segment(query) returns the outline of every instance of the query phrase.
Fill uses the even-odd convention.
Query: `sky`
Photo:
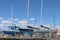
[[[1,20],[2,18],[6,20],[10,18],[11,18],[11,5],[13,5],[13,18],[15,19],[19,19],[20,21],[27,20],[27,12],[28,0],[0,0],[0,16]],[[49,24],[47,25],[54,25],[54,14],[55,16],[55,25],[60,25],[60,21],[59,23],[60,19],[60,0],[43,0],[43,4],[42,15],[43,13],[42,19],[43,23],[42,21],[43,25]],[[41,0],[30,0],[29,13],[29,17],[30,21],[29,19],[29,24],[35,24],[40,25],[40,16],[41,12],[40,14],[41,10]],[[35,23],[35,21],[36,21],[36,22]]]

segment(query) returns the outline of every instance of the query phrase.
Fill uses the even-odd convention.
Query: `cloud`
[[[13,18],[8,18],[8,20],[13,20]]]
[[[26,20],[22,20],[18,22],[21,24],[24,25],[28,24],[27,23],[27,21]]]
[[[27,20],[22,20],[20,21],[19,21],[15,24],[18,26],[27,26]]]
[[[17,26],[21,28],[27,28],[27,20],[21,20],[17,22],[16,25]]]
[[[0,26],[0,30],[9,30],[8,25],[9,27],[12,23],[12,21],[4,20],[6,21],[1,21]]]
[[[60,26],[55,26],[55,28],[60,30]]]
[[[35,18],[30,18],[31,21],[35,20]]]
[[[5,25],[4,26],[6,25],[7,26],[12,24],[12,21],[4,20],[5,21],[1,21],[1,25]]]
[[[5,30],[3,31],[8,30],[9,30],[8,27],[9,25],[0,24],[0,31]]]
[[[21,19],[14,19],[14,21],[19,21]]]
[[[4,18],[0,17],[0,20],[4,20]]]

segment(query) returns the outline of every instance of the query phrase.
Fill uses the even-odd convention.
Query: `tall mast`
[[[11,0],[11,9],[10,20],[13,20],[13,0]]]
[[[44,24],[42,23],[42,19],[43,13],[42,15],[43,11],[43,0],[41,0],[41,6],[40,17],[40,25]]]
[[[8,20],[12,21],[13,19],[13,5],[11,5],[11,10],[10,19]],[[9,27],[9,31],[10,29],[12,27]],[[11,22],[10,26],[12,24]]]
[[[10,8],[11,11],[9,20],[12,21],[13,19],[13,6],[11,2],[11,10]],[[11,27],[9,26],[9,31]],[[13,23],[9,24],[11,25]]]
[[[13,20],[13,5],[11,5],[11,19],[9,20]]]
[[[27,25],[28,27],[29,17],[29,2],[30,4],[29,0],[28,0],[28,4],[27,11]]]
[[[53,17],[54,25],[54,31],[55,29],[55,25],[56,27],[55,20],[55,13],[53,13]]]

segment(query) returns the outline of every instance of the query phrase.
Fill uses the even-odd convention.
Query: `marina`
[[[9,31],[9,32],[8,31],[6,32],[6,31],[5,32],[0,32],[0,38],[1,40],[50,40],[50,39],[55,39],[55,37],[54,34],[55,32],[54,31],[51,31],[52,34],[50,35],[49,31],[46,30],[46,31],[45,30],[42,30],[37,32],[28,32],[28,31],[27,32],[25,31],[24,33],[23,31],[17,32],[17,31],[14,32],[14,31],[12,31],[11,32]],[[12,34],[14,34],[12,35]],[[55,35],[57,35],[55,34]],[[52,37],[50,38],[50,37]],[[7,32],[8,32],[8,33]],[[50,36],[49,35],[50,35]]]
[[[60,40],[60,29],[59,28],[60,28],[60,26],[56,26],[56,21],[57,19],[56,19],[56,16],[55,13],[53,13],[52,14],[50,13],[50,14],[48,14],[49,12],[47,11],[47,7],[45,5],[47,5],[49,7],[48,9],[50,9],[50,7],[49,4],[53,5],[51,3],[49,3],[49,1],[45,1],[45,0],[38,0],[38,1],[37,0],[26,0],[26,1],[24,0],[23,2],[22,0],[18,0],[17,2],[16,0],[9,0],[9,1],[6,0],[6,2],[5,1],[2,1],[4,3],[0,5],[3,5],[4,4],[5,5],[5,3],[7,4],[6,6],[9,5],[10,8],[6,8],[6,10],[9,9],[9,11],[8,11],[9,13],[7,13],[8,15],[5,14],[6,15],[6,19],[2,18],[2,17],[0,17],[0,40]],[[44,14],[45,12],[44,10],[46,10],[47,12],[46,14]],[[10,17],[7,19],[8,16]],[[14,15],[15,15],[15,18],[14,18]],[[4,8],[2,8],[3,10]],[[35,10],[35,8],[37,9]],[[2,16],[4,16],[4,14]],[[51,15],[53,15],[52,17]],[[19,16],[16,16],[19,15]],[[51,1],[53,3],[52,1]],[[7,2],[9,2],[7,3]],[[37,2],[35,3],[35,2]],[[46,2],[46,4],[45,3]],[[36,5],[36,4],[38,4]],[[24,6],[26,6],[24,7]],[[32,7],[30,8],[30,7]],[[43,9],[43,8],[45,8]],[[37,11],[35,12],[35,11]],[[27,12],[25,13],[25,12]],[[45,17],[43,18],[43,17]],[[52,20],[54,20],[52,21]],[[46,22],[44,23],[44,22]],[[5,3],[4,2],[5,2]],[[8,4],[9,3],[9,4]],[[48,4],[49,3],[49,4]],[[48,5],[47,4],[48,4]],[[20,6],[19,6],[20,5]],[[4,6],[3,6],[4,7]],[[55,6],[54,6],[55,7]],[[21,7],[21,8],[20,7]],[[0,8],[1,9],[1,8]],[[20,8],[20,9],[19,9]],[[55,9],[56,10],[56,9]],[[34,10],[34,11],[33,11]],[[10,12],[9,11],[10,11]],[[17,11],[17,12],[16,11]],[[16,14],[17,13],[17,14]],[[1,16],[1,15],[0,15]],[[48,17],[47,16],[48,16]],[[46,25],[45,25],[46,24]],[[58,27],[58,28],[57,28]]]

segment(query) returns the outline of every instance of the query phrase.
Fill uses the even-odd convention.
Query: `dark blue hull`
[[[17,34],[21,34],[21,32],[11,31],[1,31],[5,34],[12,35],[13,36]]]
[[[8,34],[13,36],[17,34],[19,34],[30,33],[34,31],[31,29],[19,29],[19,31],[1,31],[5,34]]]

